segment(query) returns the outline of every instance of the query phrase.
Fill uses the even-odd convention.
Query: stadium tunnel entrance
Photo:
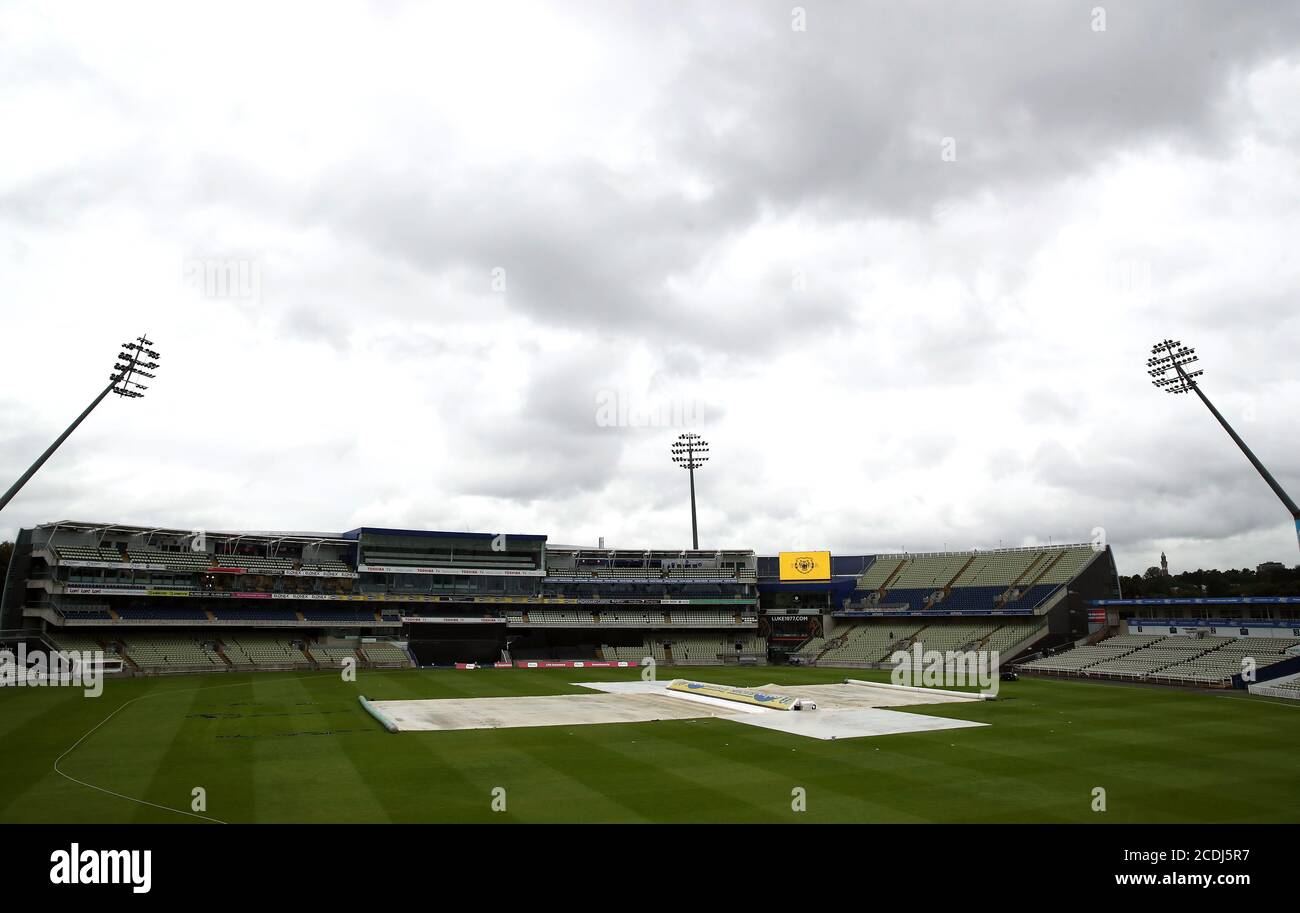
[[[409,628],[408,641],[410,650],[419,666],[450,665],[457,663],[494,663],[501,660],[505,641],[505,626],[493,624],[467,624],[461,625],[412,623]]]

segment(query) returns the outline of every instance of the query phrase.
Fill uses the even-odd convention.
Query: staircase
[[[903,570],[908,564],[910,559],[904,558],[899,563],[876,591],[877,599],[882,599],[890,586],[901,574]]]

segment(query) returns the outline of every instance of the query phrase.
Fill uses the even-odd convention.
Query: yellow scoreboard
[[[829,581],[831,577],[831,553],[827,551],[803,551],[799,552],[779,552],[779,577],[781,581]]]

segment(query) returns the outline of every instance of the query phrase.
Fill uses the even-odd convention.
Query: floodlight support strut
[[[123,343],[119,357],[120,361],[113,367],[117,373],[111,375],[108,384],[83,411],[0,498],[1,512],[61,445],[105,398],[111,392],[116,392],[125,398],[138,398],[146,388],[133,379],[137,375],[152,379],[158,366],[156,361],[143,361],[144,357],[159,359],[158,353],[148,347],[154,343],[145,336],[140,336],[133,342]]]
[[[118,381],[115,377],[86,408],[7,491],[0,499],[0,510],[1,512],[19,491],[34,475],[84,420],[103,400],[114,388]]]
[[[1232,427],[1204,393],[1198,385],[1193,385],[1192,389],[1198,396],[1249,460],[1260,475],[1286,507],[1296,522],[1298,536],[1300,536],[1300,508]]]
[[[692,550],[699,550],[698,523],[694,477],[695,470],[702,467],[708,460],[709,444],[699,435],[692,432],[680,434],[671,449],[673,463],[689,471],[692,538]]]
[[[693,550],[699,550],[695,487],[694,480],[694,464],[690,464],[688,467],[690,479],[690,490],[691,512]]]
[[[1183,381],[1186,388],[1190,388],[1200,399],[1232,439],[1290,513],[1295,524],[1298,544],[1300,541],[1300,508],[1263,464],[1201,389],[1198,383],[1183,370],[1181,364],[1175,359],[1172,366]]]

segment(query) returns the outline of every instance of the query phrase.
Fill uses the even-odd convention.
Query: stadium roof
[[[493,540],[498,535],[505,535],[507,539],[546,542],[547,536],[538,534],[492,533],[461,531],[443,531],[366,527],[359,527],[341,534],[342,538],[351,540],[359,538],[362,534],[375,535],[403,536],[434,538],[448,538]]]
[[[39,524],[36,529],[53,531],[57,529],[89,533],[94,532],[132,536],[147,536],[153,534],[168,536],[193,536],[200,528],[149,527],[126,524],[96,523],[64,520],[52,523]],[[331,542],[351,546],[352,542],[336,533],[296,531],[237,531],[202,529],[204,536],[217,539],[252,539],[268,541],[289,541],[314,543]]]

